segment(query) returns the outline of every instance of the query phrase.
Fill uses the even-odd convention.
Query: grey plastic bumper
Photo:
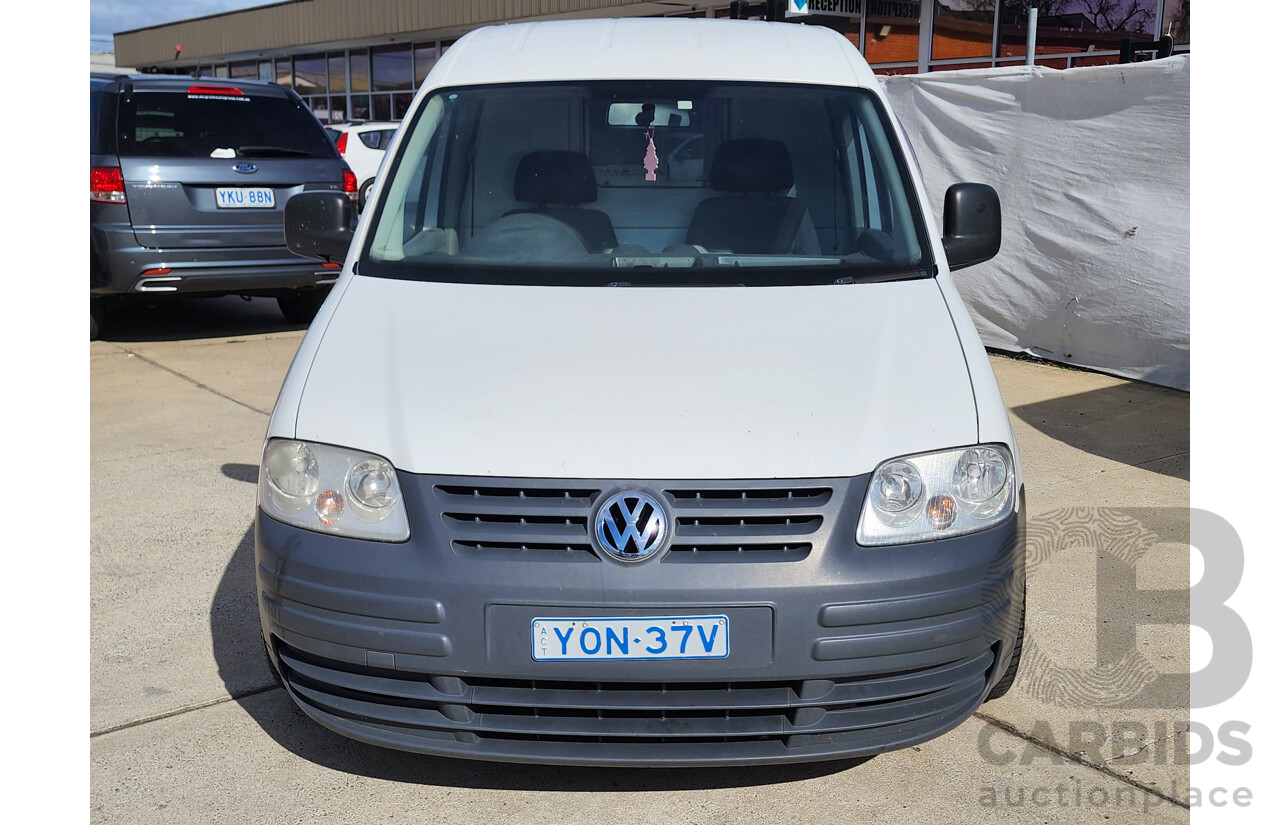
[[[97,226],[92,231],[91,295],[164,294],[197,295],[258,292],[314,286],[333,282],[339,273],[339,269],[323,269],[319,262],[295,255],[283,246],[194,249],[156,249],[139,246],[129,224]],[[162,274],[147,274],[159,268],[170,270]]]
[[[1025,544],[1024,513],[982,533],[908,546],[861,549],[852,538],[868,478],[816,480],[834,491],[804,552],[666,552],[649,561],[623,565],[571,547],[556,552],[526,540],[524,550],[465,540],[469,527],[438,502],[442,479],[400,474],[414,537],[404,545],[357,541],[290,528],[259,512],[256,525],[257,576],[262,624],[271,656],[295,702],[321,724],[357,740],[404,750],[478,759],[600,765],[721,765],[811,761],[874,754],[933,738],[967,719],[1004,672],[1021,620]],[[714,612],[728,616],[731,642],[728,658],[710,660],[546,662],[531,658],[530,622],[534,617],[700,615]]]

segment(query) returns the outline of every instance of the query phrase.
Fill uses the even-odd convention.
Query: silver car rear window
[[[193,85],[185,92],[136,91],[124,96],[119,113],[119,155],[124,156],[173,157],[183,158],[280,157],[331,158],[336,152],[314,115],[298,100],[283,96],[259,94],[230,87]]]

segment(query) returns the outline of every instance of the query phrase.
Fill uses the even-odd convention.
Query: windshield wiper
[[[928,272],[922,269],[894,270],[888,270],[874,271],[863,274],[842,276],[831,282],[835,285],[845,285],[859,283],[875,283],[908,280],[916,280],[930,277]]]
[[[248,145],[237,148],[237,154],[241,157],[312,157],[312,153],[307,151],[283,147],[256,145]]]

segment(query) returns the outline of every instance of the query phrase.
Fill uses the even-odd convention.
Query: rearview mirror
[[[608,125],[613,126],[650,128],[651,127],[689,127],[693,100],[646,102],[612,102],[608,109]]]
[[[353,236],[356,219],[356,207],[348,194],[334,191],[302,192],[285,202],[284,223],[286,245],[291,252],[305,257],[316,258],[329,262],[342,262],[345,258]]]
[[[944,200],[943,227],[943,243],[950,269],[956,270],[989,260],[997,254],[1001,245],[1001,219],[999,198],[995,190],[989,185],[977,183],[957,183],[948,188]]]

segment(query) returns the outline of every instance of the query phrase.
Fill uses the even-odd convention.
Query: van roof
[[[713,19],[664,18],[549,21],[491,26],[470,32],[449,48],[428,77],[429,87],[534,81],[601,79],[697,79],[786,82],[873,87],[879,85],[863,57],[845,37],[829,28],[791,23]]]

